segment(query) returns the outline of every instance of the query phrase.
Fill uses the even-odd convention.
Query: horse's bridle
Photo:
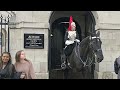
[[[77,49],[76,47],[75,49],[75,53],[79,60],[82,62],[83,66],[83,67],[90,66],[94,63],[92,63],[93,61],[94,60],[89,60],[91,61],[89,65],[87,65],[87,63],[90,58],[87,57],[86,61],[84,62],[81,57],[77,54]],[[80,45],[82,41],[86,40],[84,38],[80,43],[76,42],[76,46],[77,48],[77,44]],[[79,51],[80,49],[78,45],[78,47],[78,53],[80,53]],[[96,55],[94,51],[91,53],[94,55]],[[97,52],[101,50],[102,49],[97,49]],[[97,38],[99,37],[91,37],[93,38],[91,39]],[[86,36],[86,38],[87,38],[87,37]],[[101,38],[99,38],[99,39],[100,39]],[[90,47],[90,44],[89,45]]]
[[[77,54],[77,48],[75,50],[75,53],[79,60],[82,62],[83,66],[84,67],[93,65],[92,64],[93,60],[92,59],[89,65],[87,65],[87,63],[89,59],[88,56],[85,62],[83,61],[81,57]],[[80,50],[78,45],[78,53],[80,53],[79,50]],[[77,46],[77,44],[75,45]]]
[[[92,37],[92,39],[99,39],[101,42],[100,37]],[[97,52],[102,51],[102,49],[100,48],[95,51]],[[94,49],[93,52],[95,54],[96,54]],[[91,46],[91,43],[88,45]]]

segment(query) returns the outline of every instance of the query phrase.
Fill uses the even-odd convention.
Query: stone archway
[[[49,22],[50,26],[50,35],[49,39],[50,43],[49,48],[49,71],[53,70],[55,71],[56,70],[55,74],[54,72],[53,71],[52,76],[50,72],[50,78],[63,78],[62,73],[60,70],[60,52],[61,50],[64,46],[64,38],[65,30],[62,25],[61,27],[59,24],[59,23],[63,22],[67,22],[69,21],[69,17],[72,15],[74,19],[75,22],[77,23],[79,35],[81,40],[85,38],[85,37],[89,35],[89,32],[94,32],[97,18],[94,18],[94,14],[96,16],[98,15],[94,12],[88,11],[54,11],[56,12],[52,12],[50,16]],[[91,73],[94,74],[94,73],[95,72]],[[78,74],[77,76],[79,76]],[[65,27],[65,24],[64,25]],[[66,26],[67,28],[67,25]],[[53,74],[54,73],[54,76]]]

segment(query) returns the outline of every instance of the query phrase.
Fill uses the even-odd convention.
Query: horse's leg
[[[68,77],[69,69],[65,69],[64,72],[64,79],[68,79]]]
[[[92,65],[88,67],[88,79],[93,79],[94,78],[94,74],[93,65]]]
[[[81,70],[82,75],[82,79],[85,79],[85,70],[84,66]]]
[[[91,67],[93,66],[88,66],[88,72],[87,70],[88,75],[88,79],[91,79],[92,77],[92,72]]]
[[[91,74],[90,73],[90,68],[86,67],[85,66],[83,70],[82,68],[82,71],[83,79],[90,79],[91,75],[90,77]]]
[[[94,76],[95,64],[92,64],[91,67],[91,78],[94,79]]]

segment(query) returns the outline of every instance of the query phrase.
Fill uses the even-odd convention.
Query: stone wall
[[[11,24],[10,29],[10,51],[12,56],[13,64],[15,61],[15,53],[20,50],[24,50],[26,54],[26,58],[28,58],[33,64],[33,66],[35,70],[36,75],[38,79],[47,79],[49,78],[48,71],[48,28],[49,26],[48,21],[47,21],[49,16],[46,14],[49,12],[43,13],[44,12],[28,11],[21,11],[19,12],[20,11],[16,12],[16,16],[11,21],[10,26]],[[35,34],[44,34],[44,49],[25,49],[24,46],[24,33]]]
[[[11,22],[10,35],[10,51],[12,55],[13,60],[14,62],[14,57],[16,52],[19,50],[25,50],[27,58],[31,60],[34,66],[36,74],[39,79],[44,79],[49,78],[48,71],[48,36],[49,20],[50,12],[52,11],[15,11],[15,15],[16,14]],[[95,76],[96,79],[116,79],[117,77],[115,73],[114,74],[114,69],[113,67],[115,58],[119,56],[120,54],[120,38],[119,40],[120,32],[120,12],[118,11],[96,11],[98,12],[94,12],[98,14],[96,21],[97,23],[96,27],[98,31],[99,30],[101,34],[102,46],[103,51],[104,59],[100,64],[96,63]],[[45,45],[44,49],[24,49],[23,44],[23,37],[24,33],[37,33],[44,34],[45,36],[44,43],[45,41],[44,47]],[[95,11],[91,11],[93,12]],[[96,16],[95,17],[96,19]]]
[[[119,43],[120,39],[119,37],[120,35],[120,30],[118,27],[117,29],[118,25],[116,25],[116,27],[117,28],[112,28],[115,27],[115,26],[109,25],[108,26],[110,27],[107,27],[107,25],[102,26],[105,28],[102,29],[101,27],[100,31],[101,33],[102,47],[104,58],[104,59],[101,63],[97,64],[99,63],[96,63],[96,67],[95,76],[98,71],[100,73],[97,75],[100,75],[96,78],[103,79],[105,77],[109,77],[109,79],[116,79],[117,77],[117,76],[114,72],[114,62],[117,56],[118,57],[120,54],[120,41]],[[111,29],[109,28],[112,27]]]

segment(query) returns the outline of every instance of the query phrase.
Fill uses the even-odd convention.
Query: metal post
[[[8,52],[10,51],[9,48],[10,41],[9,40],[10,40],[10,36],[9,33],[10,35],[9,30],[9,18],[10,20],[9,14],[7,18],[8,18]]]
[[[1,35],[1,56],[2,54],[2,18],[3,20],[2,14],[0,18],[1,18],[1,33],[0,31]]]
[[[6,51],[6,32],[5,34],[5,53]],[[6,17],[5,19],[5,24],[6,22]],[[6,29],[6,24],[5,26],[5,31]]]

